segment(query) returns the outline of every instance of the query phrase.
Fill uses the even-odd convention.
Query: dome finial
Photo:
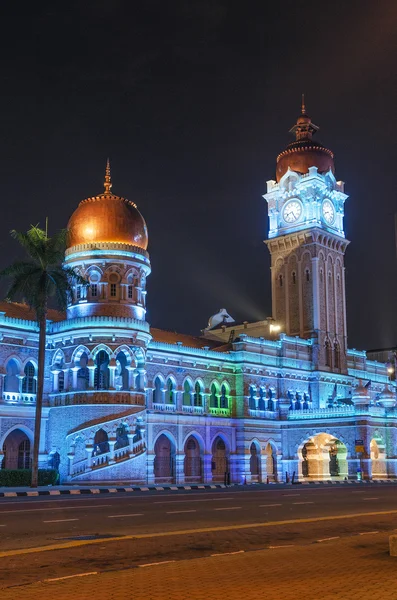
[[[110,191],[112,187],[111,179],[110,162],[109,157],[106,164],[105,179],[104,183],[105,195],[109,195],[111,193]]]
[[[302,92],[301,105],[301,111],[302,115],[306,114],[305,98],[305,94],[303,93]]]

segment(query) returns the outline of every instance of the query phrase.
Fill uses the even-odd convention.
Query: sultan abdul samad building
[[[155,329],[146,322],[146,280],[151,271],[146,223],[133,202],[113,194],[108,165],[103,193],[81,201],[68,223],[69,241],[64,264],[75,269],[90,281],[89,288],[77,287],[66,316],[52,311],[49,321],[40,465],[58,467],[62,482],[98,482],[167,483],[224,481],[225,473],[230,474],[230,482],[281,480],[295,472],[299,480],[356,478],[358,468],[366,478],[391,478],[397,476],[397,416],[395,392],[388,387],[387,365],[368,360],[365,352],[347,348],[344,254],[349,242],[345,238],[343,224],[345,194],[343,182],[335,179],[333,153],[312,138],[318,129],[303,110],[292,130],[295,138],[277,158],[276,179],[267,182],[269,225],[267,245],[271,256],[271,274],[273,317],[262,322],[236,324],[224,309],[212,317],[201,338]],[[38,328],[27,305],[0,303],[0,371],[2,402],[0,406],[0,445],[3,469],[29,467],[33,436],[37,362]]]

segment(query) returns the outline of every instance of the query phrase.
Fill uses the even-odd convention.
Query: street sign
[[[365,451],[364,446],[364,441],[361,439],[357,440],[355,440],[355,451],[358,452],[363,452]]]

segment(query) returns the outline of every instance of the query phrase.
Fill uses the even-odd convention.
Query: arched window
[[[36,393],[36,386],[35,369],[34,365],[29,361],[25,366],[24,371],[25,375],[22,382],[22,392],[32,394]]]
[[[4,385],[4,391],[9,392],[14,392],[19,393],[19,378],[20,368],[16,360],[10,359],[7,364],[6,369],[6,375]]]
[[[188,406],[192,405],[191,404],[191,386],[188,380],[187,379],[184,383],[183,398],[183,405]]]
[[[19,444],[18,449],[18,469],[29,469],[31,465],[30,448],[31,447],[29,439],[25,439]]]
[[[121,350],[117,355],[116,360],[115,383],[115,388],[118,390],[129,390],[129,372],[127,368],[127,359],[126,354]]]
[[[325,364],[327,367],[331,367],[332,366],[331,364],[332,360],[331,353],[332,352],[331,347],[330,341],[327,338],[325,341]]]
[[[167,392],[166,403],[170,404],[174,404],[174,403],[175,397],[174,399],[175,393],[174,388],[174,384],[171,378],[169,378],[167,382]]]
[[[301,410],[302,407],[301,402],[301,396],[299,392],[296,392],[296,394],[295,399],[296,397],[295,406],[295,410]]]
[[[94,388],[98,390],[105,390],[109,389],[109,356],[105,350],[100,350],[96,356],[95,362],[96,364],[94,376]]]
[[[153,400],[154,403],[162,403],[162,385],[161,381],[159,377],[156,377],[154,381]]]
[[[128,433],[127,426],[124,424],[120,424],[118,428],[116,430],[116,442],[114,448],[116,450],[121,448],[126,447],[129,445]]]
[[[309,408],[309,402],[310,398],[308,393],[304,393],[304,401],[302,407],[304,410],[308,410]]]
[[[87,353],[83,352],[80,358],[79,363],[79,369],[77,373],[77,390],[82,391],[88,389],[89,381],[89,370],[87,366],[88,358]]]
[[[99,429],[96,433],[94,439],[94,446],[93,455],[95,456],[109,452],[108,435],[104,429]]]
[[[296,282],[296,273],[294,270],[292,273],[292,282],[295,286]]]
[[[305,274],[306,278],[306,282],[310,282],[310,273],[309,269],[306,269]]]
[[[223,384],[221,388],[220,404],[220,408],[228,409],[229,408],[228,404],[228,400],[226,386]]]
[[[323,269],[320,269],[320,281],[322,284],[323,280]]]
[[[249,408],[253,410],[257,409],[256,408],[256,390],[254,386],[250,386],[249,391],[250,395],[249,400]]]
[[[281,273],[279,276],[279,286],[282,287],[283,287],[283,276]]]
[[[58,374],[58,390],[59,392],[63,392],[65,388],[65,374],[63,370],[60,370]]]
[[[202,391],[200,383],[197,381],[195,384],[194,402],[194,406],[202,406],[203,404]]]
[[[265,403],[265,399],[266,395],[265,391],[261,386],[259,389],[259,396],[258,409],[264,411],[266,408]]]
[[[118,288],[119,278],[117,274],[115,273],[111,273],[108,280],[109,282],[109,294],[110,298],[115,299],[118,297]]]
[[[275,407],[274,408],[273,391],[270,387],[268,391],[268,396],[267,409],[270,411],[274,411]]]
[[[334,347],[334,366],[336,369],[340,369],[340,347],[338,342],[336,341],[335,340]]]
[[[210,407],[213,408],[217,408],[218,406],[218,398],[217,389],[214,383],[211,386],[210,403]]]

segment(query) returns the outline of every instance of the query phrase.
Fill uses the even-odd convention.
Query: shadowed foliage
[[[23,300],[34,310],[39,327],[38,368],[35,425],[32,464],[32,476],[31,487],[38,487],[38,461],[44,378],[44,368],[48,303],[51,299],[60,310],[65,310],[73,295],[73,284],[87,285],[86,280],[73,270],[62,266],[67,240],[67,230],[62,230],[52,237],[48,237],[47,231],[41,229],[37,226],[32,226],[26,233],[12,230],[11,234],[19,243],[25,251],[26,258],[14,262],[0,272],[0,276],[11,279],[6,296],[8,300]]]

